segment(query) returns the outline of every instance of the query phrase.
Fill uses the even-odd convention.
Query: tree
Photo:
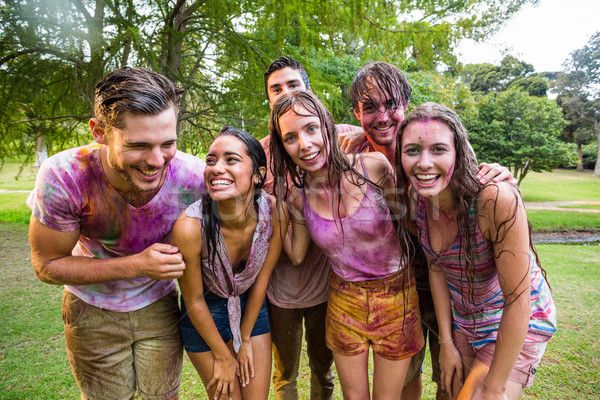
[[[497,162],[508,167],[520,183],[529,171],[550,171],[560,165],[567,165],[573,161],[567,145],[559,140],[564,122],[560,108],[555,102],[544,97],[534,97],[518,90],[510,90],[502,92],[488,94],[477,98],[477,114],[462,116],[469,133],[470,142],[482,162]]]
[[[557,98],[565,112],[566,116],[572,124],[583,129],[586,125],[593,128],[598,144],[598,152],[593,175],[600,178],[600,31],[593,35],[584,47],[573,52],[565,63],[566,69],[558,78],[556,88],[559,94]]]
[[[89,117],[94,84],[106,72],[125,65],[148,67],[166,75],[187,90],[180,119],[180,145],[189,152],[199,153],[223,123],[238,125],[259,137],[266,133],[266,116],[269,110],[263,91],[262,75],[271,60],[285,53],[302,61],[309,71],[314,89],[333,110],[336,120],[347,118],[349,107],[347,90],[350,76],[367,61],[377,59],[392,62],[410,72],[439,68],[453,68],[457,62],[453,49],[461,38],[482,39],[497,29],[523,5],[538,0],[492,0],[407,2],[400,0],[327,0],[312,2],[266,0],[262,2],[247,0],[1,0],[0,8],[0,80],[11,88],[0,92],[0,127],[5,134],[0,140],[14,140],[27,124],[37,121],[47,121],[46,136],[54,152],[69,144],[71,132],[65,125],[75,123],[80,131],[86,131],[83,122]],[[33,79],[43,83],[45,89],[35,101],[33,89],[27,86]],[[0,147],[0,158],[6,154],[6,145]],[[35,111],[27,116],[25,109]],[[54,104],[45,108],[40,104]]]
[[[548,89],[548,79],[541,74],[534,73],[534,67],[530,64],[523,62],[512,56],[507,55],[502,60],[499,66],[488,63],[478,64],[469,64],[463,67],[461,74],[462,81],[469,86],[472,91],[486,93],[493,91],[503,91],[509,89],[520,89],[528,92],[530,96],[545,97]]]

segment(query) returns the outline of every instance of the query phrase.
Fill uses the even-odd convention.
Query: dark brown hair
[[[379,97],[387,107],[389,102],[391,109],[396,109],[402,106],[406,109],[409,103],[412,89],[405,76],[400,69],[393,65],[385,62],[372,62],[362,67],[357,73],[351,86],[352,107],[355,112],[359,112],[359,103],[376,103],[371,94],[373,89],[379,94]]]
[[[265,93],[269,99],[268,90],[268,79],[274,72],[282,69],[288,67],[299,72],[300,76],[302,80],[305,85],[305,90],[310,90],[310,84],[308,76],[304,67],[300,62],[294,59],[287,57],[282,56],[273,61],[269,66],[264,75],[264,83]]]
[[[123,113],[128,112],[140,115],[156,115],[172,107],[178,114],[180,107],[180,101],[183,90],[174,85],[167,77],[143,68],[122,67],[107,75],[97,83],[95,90],[94,113],[101,126],[106,129],[112,127],[124,129]]]

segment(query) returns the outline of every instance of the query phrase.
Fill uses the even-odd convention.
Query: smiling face
[[[99,127],[96,120],[89,122],[96,139],[99,143],[106,145],[106,163],[108,167],[106,173],[109,180],[117,190],[128,193],[148,193],[156,191],[160,188],[166,176],[168,165],[175,155],[177,135],[176,130],[177,119],[175,109],[170,108],[156,115],[140,115],[127,112],[123,115],[124,129],[112,127],[107,131]]]
[[[312,174],[319,172],[327,168],[327,155],[325,149],[321,124],[319,117],[314,115],[310,115],[306,109],[296,105],[294,110],[291,109],[281,116],[279,120],[279,124],[283,146],[288,154],[296,165],[302,169]]]
[[[452,198],[452,191],[449,184],[453,174],[456,157],[453,133],[447,125],[435,120],[413,121],[405,128],[401,144],[401,161],[402,167],[412,186],[421,196],[428,197]]]
[[[355,112],[355,116],[360,122],[362,127],[366,134],[368,139],[373,145],[394,148],[395,146],[398,129],[404,118],[406,107],[398,102],[395,103],[390,96],[379,90],[371,83],[369,91],[369,96],[371,100],[359,101],[358,108]]]
[[[295,70],[290,67],[286,67],[275,71],[269,76],[267,83],[267,90],[269,103],[271,108],[278,98],[287,93],[293,90],[306,90],[306,86],[299,71]]]
[[[209,195],[213,200],[217,201],[235,198],[247,199],[253,191],[254,186],[253,179],[258,179],[258,176],[253,176],[253,164],[252,160],[248,154],[248,150],[245,144],[241,140],[234,136],[230,135],[223,135],[216,138],[210,147],[206,159],[206,164],[204,176]]]

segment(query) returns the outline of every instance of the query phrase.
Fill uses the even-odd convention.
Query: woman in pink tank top
[[[287,199],[293,214],[293,231],[284,241],[284,248],[292,261],[300,263],[305,255],[310,237],[328,256],[332,269],[329,280],[329,293],[326,332],[327,345],[332,350],[344,397],[350,399],[381,398],[399,399],[411,356],[418,352],[424,344],[421,328],[415,283],[406,261],[406,241],[397,236],[384,193],[393,193],[394,187],[392,166],[382,153],[368,153],[361,156],[346,156],[340,151],[335,126],[331,116],[319,99],[314,94],[304,91],[294,91],[283,96],[274,104],[270,119],[271,151],[275,193],[278,200]],[[370,347],[374,352],[373,396],[369,389],[368,360]],[[288,173],[292,178],[293,186],[288,185]]]

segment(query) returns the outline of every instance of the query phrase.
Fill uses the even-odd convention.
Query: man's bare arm
[[[54,284],[84,285],[145,276],[155,279],[169,280],[179,278],[185,268],[181,255],[176,247],[169,244],[156,243],[150,246],[140,253],[134,255],[116,258],[102,259],[80,256],[73,256],[72,251],[77,243],[80,234],[79,230],[68,232],[59,232],[44,225],[37,218],[32,217],[30,222],[29,235],[32,251],[32,263],[37,277],[44,282]]]

